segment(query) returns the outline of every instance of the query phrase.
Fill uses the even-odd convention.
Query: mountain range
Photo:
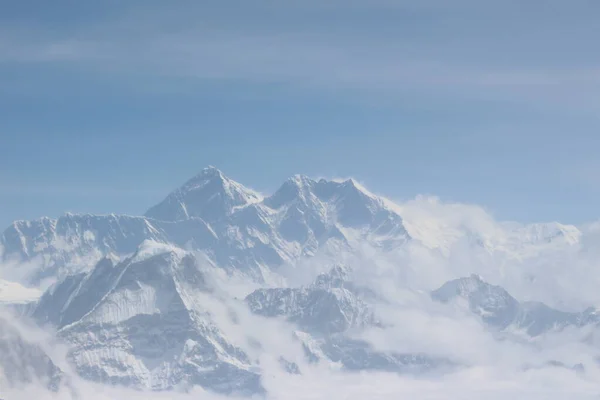
[[[475,253],[522,261],[539,253],[582,248],[585,232],[573,226],[558,224],[505,224],[485,230],[463,221],[454,222],[411,213],[410,208],[371,193],[355,180],[315,180],[299,174],[289,179],[272,195],[262,195],[232,180],[214,167],[208,167],[140,216],[73,214],[12,223],[1,235],[2,259],[9,273],[22,269],[20,282],[0,282],[0,304],[56,333],[57,338],[68,345],[67,361],[81,378],[97,382],[151,390],[187,390],[197,386],[220,393],[248,395],[266,392],[261,379],[267,371],[263,358],[268,339],[253,336],[235,315],[245,309],[254,325],[267,320],[283,324],[281,331],[269,333],[284,337],[300,349],[301,357],[274,353],[286,373],[301,374],[306,365],[317,364],[348,370],[372,370],[399,373],[439,373],[461,367],[461,360],[425,351],[387,351],[374,345],[360,335],[367,330],[385,330],[377,305],[385,296],[354,272],[356,268],[376,269],[376,256],[402,251],[427,251],[443,260],[454,245],[465,245]],[[493,285],[477,275],[452,279],[430,293],[429,301],[462,306],[493,331],[519,331],[532,338],[571,327],[579,328],[598,325],[600,317],[594,307],[581,312],[564,312],[540,302],[517,300],[502,287]],[[39,347],[28,345],[13,329],[2,335],[24,351],[23,362],[34,364],[33,375],[57,388],[65,375]],[[317,265],[308,282],[294,283],[286,273],[301,270],[306,263]],[[0,357],[0,368],[20,370],[14,358]],[[9,377],[11,381],[24,382],[34,379],[23,372]],[[365,253],[373,256],[359,258],[359,264],[344,262],[350,256]],[[43,292],[35,287],[48,280],[54,283]],[[226,285],[243,281],[241,290]]]
[[[209,167],[167,196],[165,200],[148,210],[144,216],[67,214],[57,219],[43,218],[33,221],[16,221],[1,234],[0,243],[4,250],[3,260],[37,261],[39,266],[28,275],[29,282],[37,282],[45,278],[58,278],[90,268],[101,258],[111,254],[120,256],[132,254],[144,240],[174,244],[185,249],[204,251],[221,268],[239,271],[262,281],[269,270],[302,257],[313,255],[319,250],[332,251],[349,248],[358,241],[365,240],[378,247],[392,248],[410,240],[400,216],[386,205],[385,201],[375,196],[351,179],[342,182],[322,180],[316,181],[300,175],[288,179],[273,195],[264,197],[225,176],[214,167]]]

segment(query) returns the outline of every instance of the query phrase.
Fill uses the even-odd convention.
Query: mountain
[[[554,309],[540,302],[519,302],[504,289],[500,286],[492,285],[484,281],[480,276],[474,274],[470,276],[450,281],[431,293],[432,299],[444,303],[466,301],[469,311],[481,318],[483,322],[497,329],[506,330],[524,331],[531,336],[537,336],[549,331],[562,329],[568,326],[580,327],[586,325],[600,323],[600,315],[595,309],[590,308],[582,312],[567,312]]]
[[[458,298],[467,300],[470,311],[482,318],[483,321],[492,326],[504,329],[513,323],[520,310],[520,306],[519,302],[500,286],[495,286],[487,283],[479,276],[474,274],[467,278],[462,278],[448,282],[436,290],[431,293],[433,299],[446,303]]]
[[[290,177],[273,194],[261,195],[234,181],[215,168],[208,167],[140,216],[72,214],[30,221],[15,221],[0,236],[2,277],[25,276],[18,282],[0,281],[0,302],[21,316],[33,318],[38,324],[55,329],[59,339],[69,345],[67,360],[81,377],[96,382],[160,391],[200,387],[223,394],[263,395],[263,378],[271,377],[272,360],[279,360],[279,371],[302,375],[312,362],[330,369],[408,373],[442,372],[469,364],[469,357],[432,347],[426,351],[384,350],[375,345],[380,335],[389,350],[386,329],[393,325],[410,333],[410,320],[395,320],[378,315],[398,303],[391,301],[396,285],[417,286],[399,296],[419,296],[431,273],[454,275],[446,266],[458,263],[465,269],[502,265],[502,274],[524,280],[513,286],[522,291],[547,282],[540,272],[559,271],[562,263],[585,251],[586,233],[570,225],[497,223],[481,211],[434,203],[397,205],[368,191],[353,179],[341,180],[312,179],[301,174]],[[495,331],[524,332],[533,337],[559,329],[600,324],[600,313],[591,308],[579,313],[561,311],[540,302],[520,302],[502,287],[489,284],[476,274],[448,282],[430,294],[435,301],[463,306]],[[10,370],[3,379],[11,385],[43,379],[54,390],[66,378],[44,351],[0,319],[0,368]],[[46,279],[56,281],[43,294],[32,288]],[[312,271],[324,263],[335,267],[315,277]],[[543,357],[530,360],[532,366],[545,365]],[[282,330],[263,333],[261,324]],[[293,282],[292,276],[302,277],[303,286]],[[515,335],[501,335],[513,339],[523,339]]]
[[[263,196],[230,179],[215,167],[208,167],[166,197],[163,201],[146,211],[145,216],[68,214],[55,219],[47,217],[31,221],[15,221],[0,236],[1,260],[24,270],[22,283],[38,283],[45,279],[61,279],[68,275],[89,270],[102,258],[109,255],[120,257],[131,255],[144,240],[173,244],[186,249],[205,252],[216,265],[233,273],[241,273],[261,282],[281,265],[296,263],[300,258],[323,254],[335,259],[341,252],[351,251],[368,246],[384,251],[392,251],[411,243],[448,256],[452,248],[464,242],[476,254],[516,261],[527,260],[545,253],[578,248],[584,233],[573,226],[554,223],[526,225],[494,222],[482,211],[453,207],[449,215],[459,212],[459,217],[450,219],[439,212],[441,205],[434,200],[421,200],[417,209],[409,204],[401,206],[374,195],[354,180],[314,180],[303,175],[296,175],[285,181],[274,194]]]
[[[193,218],[200,218],[210,223],[229,215],[237,208],[260,201],[260,195],[238,183],[226,177],[216,168],[209,166],[196,176],[186,182],[183,186],[167,196],[167,198],[147,211],[145,216],[152,219],[164,221],[178,221]]]
[[[58,336],[71,345],[68,357],[80,376],[93,381],[130,386],[142,389],[165,390],[190,387],[196,385],[218,392],[250,394],[261,392],[260,375],[256,372],[257,368],[244,352],[229,341],[212,320],[210,312],[203,307],[202,300],[210,291],[192,254],[159,243],[145,242],[134,255],[117,264],[108,258],[101,260],[92,271],[71,276],[49,289],[42,297],[32,315],[40,324],[52,324],[58,331]]]
[[[315,242],[319,244],[335,237],[349,243],[355,240],[367,240],[378,247],[390,248],[406,242],[409,238],[400,215],[389,208],[384,200],[372,194],[351,178],[342,182],[322,180],[316,181],[300,174],[286,181],[278,191],[263,201],[264,205],[278,212],[279,216],[276,220],[281,234],[291,242],[308,243]]]
[[[342,182],[312,179],[299,175],[290,178],[273,194],[264,198],[225,176],[214,167],[209,167],[169,195],[165,200],[148,210],[144,216],[104,215],[83,215],[67,214],[57,219],[43,218],[33,221],[16,221],[0,235],[0,244],[4,251],[2,260],[15,260],[36,266],[24,282],[38,282],[46,278],[60,279],[71,274],[88,270],[99,260],[107,255],[128,256],[145,240],[174,244],[183,248],[205,252],[215,264],[232,272],[241,272],[260,281],[271,271],[284,264],[296,262],[299,258],[312,256],[320,252],[333,255],[366,242],[373,246],[386,250],[394,249],[411,239],[403,225],[402,217],[390,208],[384,200],[375,196],[351,179]]]
[[[366,327],[375,323],[375,318],[368,305],[347,288],[343,287],[343,281],[339,276],[340,269],[335,269],[328,274],[321,274],[314,283],[306,287],[296,288],[280,288],[258,289],[246,297],[246,301],[253,313],[268,317],[283,317],[290,322],[297,324],[301,329],[314,334],[325,335],[347,331],[348,329]]]
[[[143,241],[148,240],[165,243],[172,243],[182,247],[191,246],[201,249],[217,241],[209,225],[198,219],[175,222],[156,221],[145,218],[120,215],[79,215],[70,213],[56,219],[44,218],[33,221],[16,221],[4,231],[0,237],[0,243],[4,249],[3,260],[15,259],[27,264],[34,264],[38,266],[29,276],[29,281],[38,282],[46,278],[60,278],[87,269],[92,266],[100,259],[108,255],[131,255]]]
[[[591,236],[593,228],[583,226],[579,227],[552,222],[524,224],[515,222],[497,221],[484,209],[475,205],[441,202],[438,198],[430,196],[417,196],[416,198],[400,205],[390,204],[403,219],[403,223],[412,239],[419,242],[426,248],[438,251],[447,256],[454,246],[468,249],[476,254],[492,254],[496,257],[515,260],[532,259],[547,252],[557,252],[576,249],[580,246],[584,237]]]
[[[325,362],[339,365],[348,370],[374,370],[404,373],[418,373],[452,366],[451,361],[428,355],[376,351],[367,341],[353,338],[351,334],[367,328],[376,328],[381,327],[372,309],[360,296],[360,290],[356,290],[353,283],[348,280],[348,272],[344,267],[336,266],[328,272],[319,275],[311,285],[298,288],[280,288],[258,289],[246,297],[246,301],[252,313],[271,318],[283,318],[298,327],[293,336],[301,345],[309,362]]]

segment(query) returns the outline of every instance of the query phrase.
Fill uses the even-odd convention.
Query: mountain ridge
[[[179,249],[168,248],[159,243],[146,243],[137,254],[115,264],[107,258],[100,261],[93,270],[66,278],[49,289],[42,297],[32,313],[32,318],[40,324],[50,324],[56,328],[58,337],[70,344],[68,359],[82,378],[97,382],[130,386],[140,389],[166,390],[197,385],[221,393],[255,394],[263,391],[256,366],[240,348],[230,342],[214,322],[209,310],[202,308],[200,293],[210,291],[195,258],[190,254]]]
[[[372,193],[354,179],[312,179],[303,174],[289,177],[272,195],[260,195],[227,177],[215,167],[208,167],[166,196],[164,200],[148,210],[145,216],[110,214],[66,214],[57,218],[16,221],[0,234],[1,260],[24,271],[14,271],[17,282],[27,285],[62,279],[68,275],[89,270],[104,256],[128,257],[145,239],[172,245],[188,250],[203,252],[215,264],[231,274],[243,274],[259,282],[265,281],[282,266],[295,265],[303,259],[321,255],[332,258],[341,253],[352,253],[367,246],[384,252],[423,247],[441,257],[448,257],[455,246],[467,246],[485,257],[491,255],[519,262],[535,257],[539,254],[569,248],[575,251],[585,243],[584,233],[574,226],[555,223],[529,224],[494,223],[484,214],[484,224],[471,222],[473,215],[465,215],[465,221],[443,218],[434,207],[442,207],[437,199],[419,199],[421,209],[415,210],[414,201],[399,205]],[[159,206],[168,221],[152,218],[163,214],[149,212]],[[182,198],[187,211],[179,217]],[[453,211],[462,207],[450,204],[446,207]],[[189,192],[199,197],[185,197]]]
[[[477,274],[471,274],[470,276],[456,279],[447,282],[439,288],[431,292],[431,297],[435,300],[442,303],[452,303],[459,299],[467,300],[469,311],[481,318],[484,323],[499,330],[511,330],[517,332],[524,332],[531,336],[538,336],[550,331],[563,329],[569,326],[580,327],[587,325],[600,325],[600,312],[591,306],[580,312],[574,312],[562,311],[548,306],[542,302],[536,301],[529,301],[521,302],[516,299],[500,286],[490,284]]]
[[[0,236],[0,244],[4,249],[3,259],[37,260],[43,266],[29,278],[36,281],[50,277],[60,278],[91,267],[104,256],[112,253],[122,257],[131,254],[139,244],[146,240],[175,244],[180,247],[206,252],[218,265],[231,270],[240,270],[260,280],[266,271],[327,248],[352,248],[351,241],[368,240],[376,246],[392,248],[410,239],[402,224],[402,218],[387,207],[384,201],[368,192],[353,180],[338,182],[322,179],[316,181],[299,174],[285,181],[276,192],[269,196],[263,196],[228,178],[216,168],[209,167],[169,194],[164,200],[148,210],[144,216],[77,214],[68,213],[58,218],[43,218],[31,221],[15,221]]]

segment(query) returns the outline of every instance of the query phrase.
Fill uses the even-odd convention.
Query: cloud
[[[529,107],[562,107],[597,110],[600,91],[600,63],[566,62],[562,58],[534,63],[527,61],[530,55],[516,37],[511,41],[498,34],[508,26],[491,21],[489,42],[473,33],[482,26],[473,21],[479,13],[487,17],[489,12],[464,1],[456,10],[446,8],[439,2],[429,2],[426,7],[417,7],[406,2],[391,12],[387,1],[366,7],[382,21],[387,30],[349,6],[336,9],[337,19],[326,9],[311,2],[295,12],[296,7],[260,4],[245,20],[226,13],[218,7],[203,10],[172,7],[166,10],[153,4],[140,15],[125,12],[118,18],[95,21],[64,38],[41,31],[29,33],[5,31],[3,37],[11,38],[0,43],[3,63],[50,63],[67,68],[82,69],[92,73],[166,81],[184,79],[194,82],[238,82],[262,85],[278,85],[294,91],[335,94],[340,92],[389,98],[460,99],[464,101],[490,100],[514,103]],[[523,18],[511,14],[509,8],[499,8],[496,15],[508,24],[514,21],[514,29],[531,41],[542,41],[525,28]],[[491,49],[495,45],[506,49],[510,62],[500,61]],[[299,28],[312,12],[325,20],[311,23],[311,29]],[[407,25],[398,27],[384,18],[388,11]],[[571,38],[576,42],[586,37],[576,31]],[[551,54],[544,46],[539,48],[544,56]],[[366,2],[355,2],[359,11]],[[267,19],[268,12],[281,20]],[[197,15],[199,19],[191,22],[190,15]],[[545,17],[537,23],[549,24]],[[431,30],[424,32],[419,23]]]
[[[371,372],[351,373],[324,363],[311,365],[306,361],[299,343],[292,339],[293,325],[279,320],[265,319],[251,314],[240,299],[257,286],[237,277],[230,277],[209,264],[203,265],[214,290],[197,299],[213,316],[215,322],[233,344],[240,347],[253,359],[259,360],[268,399],[305,399],[342,398],[351,399],[405,397],[420,399],[530,399],[597,398],[600,389],[596,383],[600,374],[595,358],[599,353],[597,345],[584,342],[589,331],[567,330],[531,340],[496,336],[475,317],[461,309],[433,303],[428,294],[439,282],[475,272],[484,273],[507,288],[528,291],[556,302],[574,296],[573,287],[565,286],[563,280],[569,278],[571,285],[581,285],[579,301],[585,301],[592,293],[586,290],[597,285],[589,259],[579,254],[573,261],[571,272],[564,272],[540,261],[556,257],[556,249],[537,252],[538,261],[523,264],[499,257],[503,254],[490,253],[477,241],[468,245],[455,236],[439,235],[439,231],[476,234],[487,239],[490,245],[506,244],[506,236],[521,225],[500,223],[479,206],[443,202],[434,198],[422,197],[397,205],[408,221],[423,229],[420,233],[424,238],[432,232],[434,236],[428,244],[416,243],[401,252],[382,253],[379,249],[364,247],[359,252],[339,258],[353,268],[352,280],[378,293],[379,297],[371,303],[387,329],[372,329],[352,334],[368,342],[378,350],[400,352],[423,352],[459,362],[464,366],[449,373],[416,376]],[[191,393],[151,393],[98,385],[80,380],[73,374],[73,384],[80,399],[153,399],[224,398],[198,389]],[[327,267],[332,260],[321,254],[297,265],[304,273],[285,272],[289,286],[304,284]],[[71,391],[54,396],[34,387],[1,392],[4,398],[71,398]],[[51,351],[52,335],[30,327],[23,335]],[[302,375],[295,376],[284,373],[277,361],[281,355],[300,364]],[[552,272],[541,287],[529,286],[524,278],[530,272],[546,271],[549,267]],[[68,370],[64,352],[51,353]],[[568,367],[580,363],[586,366],[582,375]],[[445,243],[444,252],[431,246],[436,243]],[[561,251],[570,249],[569,245],[560,244]],[[496,274],[503,270],[513,270],[510,274]],[[480,251],[488,256],[479,259]],[[550,363],[560,361],[564,366]]]

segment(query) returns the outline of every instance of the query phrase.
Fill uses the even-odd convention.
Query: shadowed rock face
[[[54,363],[41,347],[36,344],[25,339],[17,328],[11,325],[11,322],[7,318],[0,316],[0,386],[19,387],[30,384],[42,384],[52,391],[57,391],[60,387],[63,380],[63,372]]]
[[[461,299],[466,300],[470,311],[481,318],[488,325],[501,330],[512,329],[525,331],[529,336],[537,336],[551,330],[556,330],[571,326],[581,326],[600,323],[600,317],[595,309],[590,308],[582,312],[574,313],[557,310],[539,302],[519,302],[500,286],[492,285],[486,282],[478,275],[471,276],[450,281],[431,293],[432,299],[444,303],[448,303]]]

